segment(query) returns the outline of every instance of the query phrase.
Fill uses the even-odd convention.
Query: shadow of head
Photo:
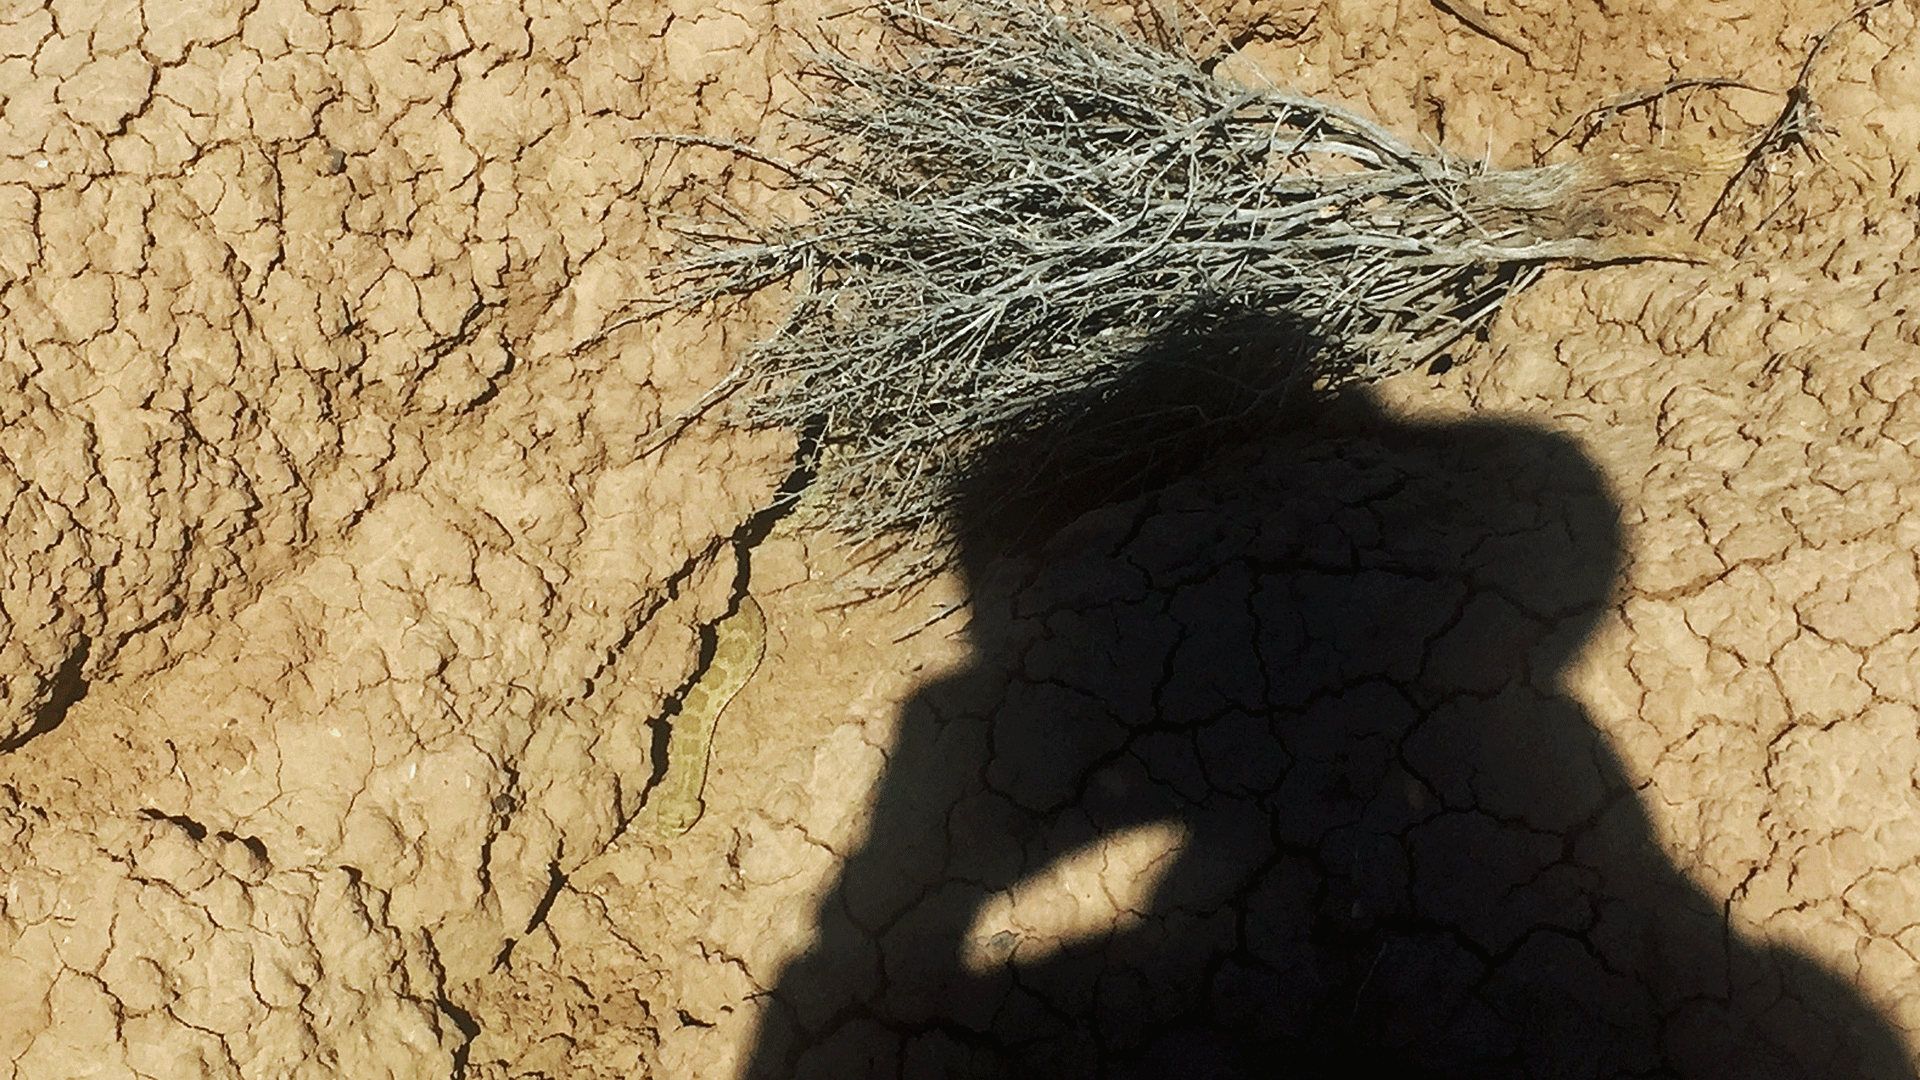
[[[1004,438],[975,452],[959,482],[950,529],[960,545],[962,566],[975,576],[996,559],[1029,550],[1081,516],[1101,506],[1130,500],[1188,475],[1224,453],[1253,444],[1277,426],[1314,413],[1313,368],[1324,346],[1309,332],[1283,316],[1246,312],[1211,316],[1165,332],[1140,347],[1119,377],[1095,389],[1059,395],[1035,408],[1022,436]]]
[[[1054,403],[1022,438],[1005,439],[975,455],[955,504],[960,563],[977,591],[1005,587],[1005,563],[1028,565],[1043,578],[1069,578],[1087,569],[1091,547],[1123,540],[1103,533],[1113,521],[1141,522],[1174,505],[1187,526],[1184,558],[1197,563],[1239,556],[1206,550],[1212,536],[1258,528],[1266,533],[1266,554],[1274,556],[1282,534],[1314,548],[1309,557],[1341,566],[1383,569],[1396,565],[1497,593],[1501,601],[1541,622],[1558,623],[1560,656],[1533,655],[1534,668],[1552,669],[1583,641],[1582,630],[1608,603],[1621,565],[1621,525],[1607,483],[1572,439],[1528,424],[1494,419],[1422,425],[1387,416],[1364,386],[1323,387],[1356,365],[1328,358],[1328,346],[1283,317],[1242,313],[1169,332],[1148,345],[1123,378],[1097,392]],[[1488,669],[1507,661],[1496,633],[1454,660]]]

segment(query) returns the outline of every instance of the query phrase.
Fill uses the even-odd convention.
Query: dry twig
[[[1734,193],[1743,182],[1757,185],[1764,176],[1770,163],[1798,149],[1817,162],[1825,160],[1816,141],[1816,136],[1832,134],[1822,121],[1810,88],[1811,75],[1816,61],[1841,29],[1852,23],[1864,24],[1869,13],[1893,0],[1865,0],[1846,16],[1834,23],[1816,39],[1801,67],[1780,113],[1753,141],[1749,150],[1695,230],[1695,239],[1702,237],[1706,228],[1729,203]],[[1783,200],[1762,219],[1768,222],[1785,205]]]
[[[1617,118],[1636,109],[1645,108],[1652,112],[1669,95],[1695,90],[1738,89],[1777,95],[1780,91],[1757,87],[1740,80],[1722,77],[1691,77],[1674,79],[1656,88],[1631,91],[1617,96],[1586,111],[1550,144],[1536,155],[1536,161],[1543,161],[1559,146],[1570,143],[1575,150],[1583,150]],[[1657,135],[1659,126],[1656,114],[1653,124]]]

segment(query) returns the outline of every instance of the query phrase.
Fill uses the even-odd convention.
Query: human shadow
[[[818,909],[818,940],[778,978],[746,1073],[750,1077],[1473,1077],[1896,1078],[1916,1075],[1892,1028],[1854,988],[1810,959],[1744,938],[1659,849],[1632,782],[1563,679],[1614,593],[1622,554],[1619,515],[1597,470],[1567,438],[1520,423],[1485,420],[1428,425],[1397,422],[1358,392],[1328,402],[1208,371],[1208,361],[1285,327],[1244,325],[1164,349],[1132,384],[982,464],[959,531],[972,602],[972,664],[922,690],[904,709],[866,838]],[[1117,927],[1063,940],[986,918],[997,901],[1103,841],[1159,826],[1185,838],[1176,855],[1142,875]],[[1101,907],[1084,886],[1055,908]]]

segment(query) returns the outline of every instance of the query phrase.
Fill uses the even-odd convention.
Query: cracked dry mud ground
[[[0,1076],[689,1076],[1118,1070],[1215,1075],[1278,1045],[1301,1070],[1361,1048],[1433,1075],[1911,1076],[1920,1046],[1920,421],[1920,33],[1904,0],[1836,39],[1813,84],[1833,128],[1827,169],[1796,167],[1705,239],[1729,261],[1552,274],[1446,375],[1402,378],[1355,411],[1266,444],[922,595],[849,605],[833,538],[777,534],[752,552],[753,587],[773,622],[768,662],[720,725],[706,818],[672,844],[623,833],[653,772],[650,731],[730,597],[733,536],[782,478],[785,445],[703,424],[652,456],[646,439],[721,374],[772,308],[642,324],[625,319],[670,244],[661,222],[719,192],[754,214],[780,206],[757,167],[694,147],[666,154],[645,132],[753,137],[794,94],[795,51],[828,6],[803,3],[23,3],[0,5],[0,743]],[[1275,78],[1501,163],[1521,161],[1595,100],[1682,74],[1732,74],[1780,87],[1844,5],[1483,4],[1532,62],[1421,0],[1201,4]],[[1770,119],[1778,99],[1735,95],[1624,122],[1604,139],[1727,140]],[[908,633],[962,595],[971,614]]]

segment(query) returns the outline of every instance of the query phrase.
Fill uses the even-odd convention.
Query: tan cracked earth
[[[1920,1028],[1920,15],[1895,0],[1835,37],[1811,83],[1833,136],[1705,231],[1706,261],[1553,272],[1443,375],[1422,374],[1130,503],[1094,511],[1048,543],[906,596],[856,603],[834,538],[752,527],[787,468],[788,443],[703,422],[651,455],[648,438],[716,381],[775,309],[634,322],[678,220],[725,200],[762,217],[785,205],[762,166],[648,133],[774,141],[823,1],[4,0],[0,16],[0,1077],[1346,1076],[1370,1059],[1410,1076],[1914,1077]],[[1508,45],[1428,0],[1207,0],[1187,12],[1192,39],[1238,43],[1232,67],[1347,103],[1459,153],[1521,164],[1593,103],[1678,76],[1730,75],[1779,89],[1846,3],[1491,0],[1474,10]],[[766,663],[719,725],[704,818],[671,843],[628,831],[658,770],[659,719],[698,671],[702,628],[729,609],[743,543],[770,628]],[[1779,98],[1727,91],[1625,115],[1589,146],[1731,144],[1773,117]],[[1696,223],[1718,187],[1703,177],[1673,211]]]

